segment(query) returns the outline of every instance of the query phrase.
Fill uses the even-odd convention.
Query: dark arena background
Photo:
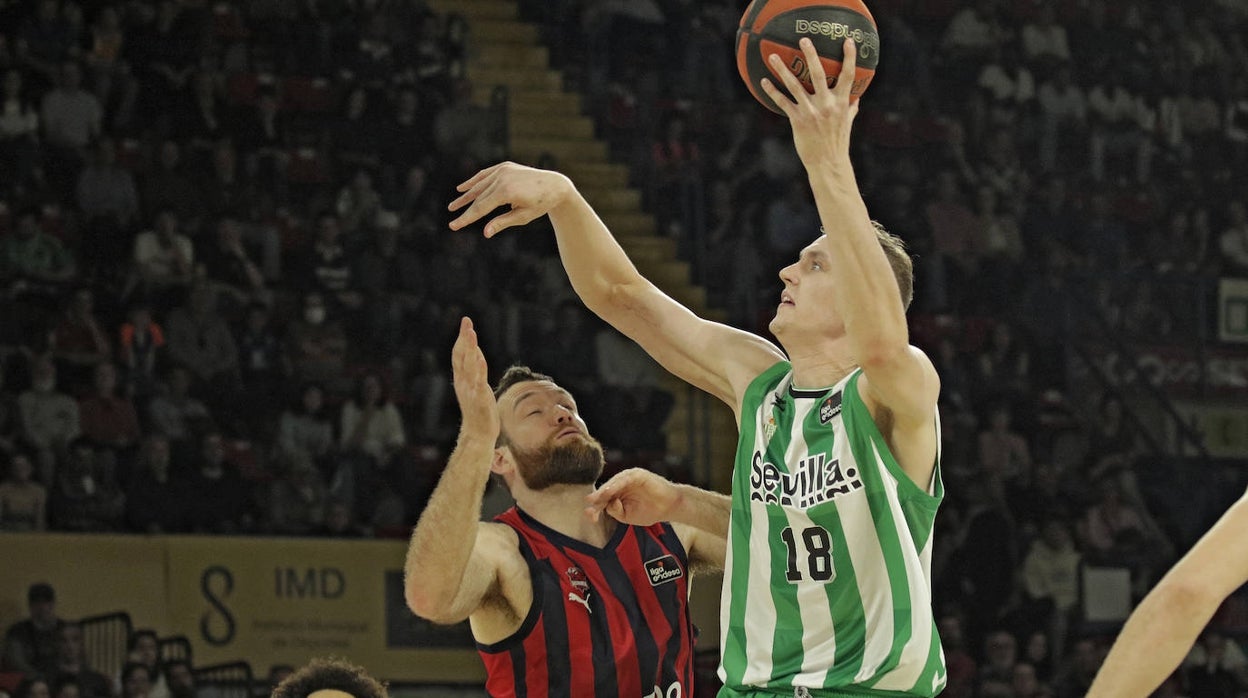
[[[60,642],[49,664],[34,667],[5,641],[0,693],[22,698],[22,680],[80,656],[107,681],[82,698],[261,698],[286,668],[329,653],[348,658],[389,682],[395,696],[482,696],[484,673],[467,628],[420,622],[404,605],[402,572],[406,541],[455,443],[459,416],[450,376],[450,351],[461,316],[472,316],[493,373],[519,360],[569,386],[607,453],[607,475],[637,465],[726,493],[737,431],[730,410],[667,374],[583,307],[569,287],[545,219],[492,240],[446,227],[455,184],[504,158],[569,174],[646,277],[700,315],[764,334],[782,284],[775,275],[820,225],[787,123],[755,102],[735,70],[733,38],[745,4],[736,0],[0,0],[0,630],[27,619],[29,598],[82,625],[82,642]],[[940,374],[945,499],[937,519],[933,568],[935,609],[948,663],[948,696],[1081,697],[1129,611],[1246,486],[1248,454],[1248,6],[1237,0],[875,0],[868,4],[880,28],[880,62],[855,124],[853,162],[869,211],[916,254],[916,301],[909,314],[911,341],[933,358]],[[1159,696],[1243,696],[1248,689],[1248,603],[1233,594]],[[700,697],[716,693],[719,587],[702,582],[693,592]],[[156,667],[150,690],[118,681],[124,662],[146,655]],[[506,493],[490,488],[483,517],[507,508]],[[173,668],[190,669],[192,687],[168,691]]]

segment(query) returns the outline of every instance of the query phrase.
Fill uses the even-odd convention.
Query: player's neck
[[[593,485],[556,485],[541,491],[525,491],[517,494],[516,501],[520,509],[544,525],[569,537],[600,548],[606,546],[616,527],[616,522],[608,516],[602,516],[595,522],[586,513],[585,497],[594,491]]]
[[[793,388],[811,390],[831,387],[839,382],[857,368],[858,364],[848,352],[842,350],[842,344],[838,342],[815,347],[799,348],[790,352],[789,358],[793,371]]]

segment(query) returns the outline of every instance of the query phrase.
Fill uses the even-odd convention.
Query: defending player
[[[571,395],[548,377],[518,366],[508,369],[493,392],[488,385],[486,363],[469,320],[463,320],[453,351],[454,386],[463,416],[457,446],[413,534],[406,562],[406,597],[412,612],[436,622],[453,623],[468,618],[488,672],[487,690],[490,696],[663,696],[693,696],[693,635],[687,604],[692,572],[723,568],[729,505],[728,497],[677,484],[636,468],[619,474],[595,492],[594,485],[604,468],[602,448],[590,437]],[[490,523],[477,523],[486,481],[492,471],[505,481],[518,505]]]
[[[735,411],[740,427],[722,611],[722,696],[775,695],[776,690],[802,695],[876,694],[934,696],[945,685],[944,661],[931,610],[929,565],[932,527],[942,492],[939,475],[938,376],[929,358],[909,343],[905,312],[912,293],[911,262],[899,240],[872,223],[858,189],[849,156],[850,131],[857,110],[846,79],[831,89],[811,42],[800,42],[815,88],[810,95],[774,55],[772,63],[792,98],[769,82],[764,87],[789,118],[797,151],[806,169],[824,231],[780,276],[785,286],[770,328],[785,351],[759,337],[699,318],[640,275],[591,208],[564,175],[504,163],[484,170],[463,184],[451,210],[467,207],[450,226],[458,231],[499,207],[510,207],[485,224],[486,236],[549,214],[562,258],[573,287],[589,308],[638,343],[671,372],[723,400]],[[845,42],[844,74],[854,75],[857,55],[852,41]]]

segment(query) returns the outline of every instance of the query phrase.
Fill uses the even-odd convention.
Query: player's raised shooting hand
[[[503,207],[508,209],[488,221],[484,229],[485,237],[491,237],[509,227],[524,225],[549,212],[563,202],[573,190],[572,182],[565,176],[557,172],[533,168],[510,162],[504,162],[482,170],[456,188],[462,194],[449,204],[448,209],[453,212],[468,207],[450,223],[450,228],[457,231],[480,220],[496,209]]]
[[[857,66],[857,47],[852,39],[845,39],[843,51],[844,56],[840,76],[847,79],[838,79],[834,87],[827,87],[827,74],[809,38],[802,38],[799,44],[810,70],[813,93],[807,91],[793,72],[785,66],[779,56],[773,54],[768,59],[774,72],[779,74],[788,94],[781,90],[768,78],[761,82],[762,88],[789,119],[793,130],[795,146],[803,162],[808,168],[833,158],[848,158],[851,125],[858,112],[858,101],[850,97]]]
[[[500,427],[496,401],[488,381],[488,367],[483,353],[479,347],[471,319],[464,317],[461,321],[460,330],[452,351],[453,384],[461,412],[461,435],[471,435],[490,440],[497,439]]]

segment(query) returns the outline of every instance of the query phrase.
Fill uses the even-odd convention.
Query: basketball
[[[828,78],[829,86],[834,84],[841,71],[844,39],[853,38],[857,48],[857,67],[850,98],[858,99],[872,81],[879,58],[880,43],[877,25],[862,0],[752,0],[742,16],[736,39],[736,60],[739,73],[753,96],[766,107],[778,113],[782,113],[762,89],[760,80],[768,76],[782,92],[785,87],[770,67],[767,57],[776,53],[798,77],[807,90],[812,90],[810,74],[798,42],[804,36],[811,39]]]

